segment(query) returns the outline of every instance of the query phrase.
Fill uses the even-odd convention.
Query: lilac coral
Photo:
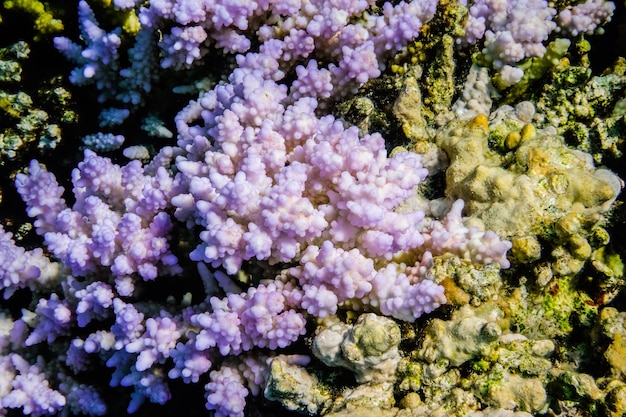
[[[181,335],[176,323],[172,318],[166,316],[162,317],[150,318],[146,320],[145,327],[145,333],[125,346],[125,350],[130,353],[139,353],[135,367],[140,372],[149,368],[158,360],[169,357],[169,352],[175,347],[177,342]]]
[[[248,391],[243,384],[243,379],[237,370],[230,367],[224,367],[219,370],[213,371],[210,373],[211,381],[206,385],[207,395],[207,409],[211,410],[215,410],[215,417],[244,417],[245,398],[248,394]]]
[[[122,28],[118,27],[109,32],[101,28],[93,10],[85,0],[81,0],[78,4],[79,26],[84,47],[68,38],[63,36],[54,38],[54,46],[69,60],[78,65],[72,72],[69,79],[73,83],[77,85],[94,85],[99,92],[98,101],[103,102],[114,100],[125,104],[130,103],[133,107],[143,103],[146,94],[150,92],[158,74],[153,70],[157,63],[157,46],[155,40],[155,31],[149,27],[142,27],[136,36],[134,45],[127,49],[129,66],[123,68],[120,59],[120,52],[124,50],[122,44],[123,39]],[[135,3],[131,0],[122,0],[115,3],[116,8],[130,8]],[[113,124],[104,111],[102,118],[101,127]],[[116,117],[119,121],[124,119],[119,112]]]
[[[585,34],[589,35],[593,34],[597,31],[601,31],[601,26],[611,20],[615,7],[614,3],[601,0],[587,0],[586,2],[578,4],[574,6],[569,6],[558,14],[557,21],[562,29],[574,36],[581,34]]]
[[[12,380],[10,383],[12,389],[0,398],[0,405],[5,408],[21,408],[24,414],[36,417],[61,411],[66,403],[65,397],[57,391],[50,388],[48,382],[39,365],[31,365],[23,358],[17,354],[11,354],[9,355],[0,357],[0,370],[2,370],[3,378],[9,376]]]
[[[557,26],[553,19],[557,12],[544,0],[522,0],[518,1],[504,0],[478,0],[472,4],[469,10],[469,15],[465,28],[466,33],[463,41],[473,45],[484,37],[484,44],[483,53],[488,61],[493,63],[494,68],[500,69],[505,65],[517,63],[525,58],[541,56],[545,53],[544,43]]]
[[[243,416],[246,396],[262,393],[271,358],[303,338],[314,321],[342,310],[372,311],[410,322],[446,303],[444,289],[428,274],[434,256],[450,252],[469,261],[507,266],[506,253],[511,245],[491,233],[462,225],[462,202],[453,203],[449,214],[436,221],[417,208],[401,205],[415,194],[428,173],[419,154],[404,151],[388,154],[383,137],[377,133],[364,134],[323,111],[330,100],[350,93],[382,72],[388,55],[403,48],[435,14],[436,1],[386,3],[378,10],[373,1],[233,1],[159,0],[138,7],[142,27],[129,53],[130,67],[119,71],[116,30],[108,33],[98,27],[94,14],[83,0],[79,6],[85,49],[60,37],[55,44],[80,64],[73,81],[95,80],[103,90],[101,100],[112,98],[136,105],[150,88],[149,70],[156,60],[153,35],[163,30],[161,66],[178,70],[196,66],[211,45],[235,55],[236,67],[227,78],[186,106],[176,115],[177,147],[163,149],[145,166],[135,159],[122,167],[88,149],[72,174],[71,207],[55,177],[35,160],[15,183],[49,251],[66,269],[67,275],[54,293],[39,300],[34,314],[25,311],[12,327],[13,338],[33,347],[45,341],[66,346],[65,366],[78,373],[87,370],[89,359],[98,358],[112,370],[110,385],[133,388],[128,411],[133,413],[146,400],[163,405],[171,396],[168,379],[181,378],[184,383],[195,383],[207,378],[207,408],[222,416]],[[170,277],[186,285],[202,280],[206,294],[161,295],[164,299],[143,299],[152,283]],[[77,410],[83,409],[77,397],[96,395],[80,386],[67,384],[65,391]],[[17,249],[5,234],[7,251],[15,259],[38,255]],[[128,114],[122,110],[102,114],[112,126]],[[249,268],[264,271],[240,282],[233,278]],[[127,81],[118,85],[129,94],[123,98],[112,84],[118,75]],[[117,8],[131,8],[135,1],[115,1]],[[13,289],[30,284],[30,279],[10,284]],[[11,259],[9,273],[20,273]],[[197,275],[188,265],[197,262]],[[179,259],[177,250],[190,256]]]
[[[18,190],[28,205],[29,213],[37,217],[35,224],[39,233],[44,235],[48,249],[78,276],[83,276],[94,271],[100,266],[110,267],[118,283],[123,283],[128,275],[137,274],[145,280],[155,279],[159,271],[174,274],[180,271],[176,257],[170,252],[167,238],[173,226],[170,217],[162,210],[168,205],[167,196],[172,190],[172,180],[163,168],[157,170],[153,176],[146,174],[139,161],[134,161],[123,167],[115,166],[109,159],[100,157],[90,151],[85,151],[85,159],[73,173],[74,193],[77,199],[72,209],[66,207],[61,195],[63,189],[57,185],[54,176],[46,171],[35,160],[31,165],[29,174],[19,174],[16,180]],[[133,293],[131,288],[126,293]]]
[[[93,11],[85,0],[81,0],[78,5],[79,22],[81,31],[88,46],[84,49],[66,37],[58,37],[54,38],[55,47],[69,59],[80,65],[71,73],[70,80],[73,84],[81,85],[95,83],[98,89],[105,93],[115,87],[115,75],[118,68],[118,49],[121,44],[120,32],[119,28],[109,33],[100,28]],[[101,101],[106,97],[101,95]]]
[[[524,75],[524,70],[514,66],[526,59],[546,56],[546,44],[554,32],[576,36],[601,31],[601,25],[611,20],[615,7],[612,2],[601,0],[588,0],[582,4],[571,5],[560,11],[544,0],[477,0],[469,5],[469,15],[464,27],[465,35],[457,39],[457,43],[464,45],[480,44],[481,60],[497,69],[500,87],[505,88],[518,83]]]
[[[28,251],[21,247],[16,245],[12,238],[12,233],[3,231],[5,230],[0,224],[0,290],[3,290],[4,299],[8,299],[18,289],[27,287],[33,289],[43,285],[51,283],[58,274],[58,265],[49,261],[45,256],[42,249],[38,248]]]
[[[82,138],[83,143],[87,149],[89,149],[95,152],[106,152],[110,151],[115,150],[121,147],[125,139],[123,135],[116,135],[109,133],[97,132],[99,133],[87,135]]]
[[[176,215],[181,220],[194,221],[206,227],[200,238],[205,242],[191,255],[195,259],[225,267],[229,273],[237,272],[242,261],[254,258],[274,262],[287,262],[299,256],[306,242],[320,242],[331,239],[347,249],[359,243],[371,256],[390,257],[393,253],[422,244],[421,235],[412,232],[422,220],[424,214],[417,212],[401,214],[392,210],[400,203],[412,195],[413,189],[426,175],[417,154],[400,153],[393,158],[387,158],[382,137],[376,133],[359,139],[357,128],[345,129],[341,123],[330,116],[319,119],[315,116],[316,102],[309,99],[302,99],[285,108],[267,97],[285,101],[286,91],[270,80],[261,80],[253,73],[240,73],[246,80],[245,89],[233,90],[231,85],[219,86],[197,103],[179,115],[180,146],[190,154],[178,160],[178,166],[190,191],[171,200],[179,208]],[[208,137],[196,136],[198,127],[190,126],[185,118],[194,113],[202,109],[206,123],[202,128],[220,145],[212,149]],[[238,213],[238,217],[228,216],[229,212]]]
[[[40,299],[35,309],[35,318],[36,324],[33,330],[24,342],[27,347],[44,341],[51,343],[59,336],[68,334],[72,323],[73,314],[66,301],[59,299],[58,295],[53,293],[48,300],[44,298]]]
[[[444,222],[424,222],[424,213],[418,210],[399,212],[395,207],[413,195],[414,189],[426,176],[418,154],[403,152],[388,158],[382,137],[377,134],[360,137],[356,128],[346,128],[331,116],[316,117],[316,100],[302,98],[290,104],[285,90],[273,81],[261,78],[259,73],[238,69],[231,75],[231,84],[220,85],[178,115],[179,146],[187,152],[177,160],[181,183],[186,185],[188,192],[173,197],[177,218],[190,224],[201,224],[205,229],[200,235],[202,242],[191,255],[193,259],[224,267],[231,274],[237,273],[244,261],[255,259],[273,263],[298,261],[302,265],[291,270],[302,289],[300,306],[313,315],[322,317],[335,312],[338,305],[360,299],[368,306],[386,306],[385,313],[410,321],[445,301],[442,289],[418,277],[412,283],[402,273],[400,265],[391,265],[386,274],[405,283],[403,297],[391,302],[371,287],[376,273],[372,263],[391,260],[396,253],[422,247],[437,254],[452,250],[472,261],[508,265],[505,254],[511,245],[477,230],[463,228],[461,221],[462,203],[457,203]],[[412,294],[422,302],[406,308]]]

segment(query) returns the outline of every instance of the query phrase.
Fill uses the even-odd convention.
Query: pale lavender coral
[[[130,110],[126,109],[118,108],[108,108],[102,110],[99,115],[99,127],[110,127],[120,125],[123,121],[127,119],[130,114]],[[98,150],[87,146],[90,149],[96,151]]]
[[[378,271],[372,281],[373,290],[368,300],[371,305],[379,310],[382,314],[406,321],[413,321],[415,317],[430,313],[446,302],[443,287],[426,278],[413,279],[402,272],[398,273],[396,265],[390,264]]]
[[[134,145],[136,146],[131,146],[124,149],[122,153],[125,157],[129,159],[144,160],[150,160],[150,151],[146,146],[142,145]]]
[[[97,330],[87,336],[82,346],[86,353],[96,353],[104,351],[108,351],[114,348],[116,343],[115,337],[110,331],[102,330]]]
[[[180,0],[172,3],[172,11],[179,23],[185,25],[191,23],[196,23],[203,22],[206,18],[207,13],[206,8],[207,2],[195,0]],[[146,10],[141,12],[146,13]]]
[[[132,161],[124,167],[120,167],[90,151],[85,151],[85,158],[73,172],[72,178],[76,200],[72,209],[64,207],[65,203],[60,197],[63,189],[57,185],[53,175],[46,172],[37,162],[33,161],[28,175],[20,173],[16,180],[18,191],[27,203],[29,213],[37,217],[35,224],[39,233],[43,234],[49,250],[66,265],[71,268],[73,274],[83,276],[94,271],[100,266],[110,267],[112,273],[118,278],[137,273],[145,280],[153,280],[159,273],[174,274],[180,271],[177,259],[169,250],[168,236],[172,228],[172,223],[168,214],[162,210],[169,204],[167,196],[172,191],[173,181],[163,168],[156,170],[155,176],[146,175],[139,161]],[[49,188],[44,190],[41,184],[47,184]]]
[[[341,95],[354,90],[362,83],[379,75],[384,65],[384,57],[400,49],[409,41],[418,36],[421,25],[434,17],[436,1],[385,3],[381,15],[369,15],[367,9],[374,1],[313,1],[304,5],[297,2],[268,0],[262,2],[211,0],[160,0],[139,8],[139,19],[142,25],[134,45],[129,51],[130,67],[120,69],[118,52],[120,29],[107,33],[100,29],[92,11],[84,0],[78,4],[82,35],[88,45],[84,49],[66,38],[60,37],[54,39],[58,49],[79,65],[72,75],[73,82],[81,84],[94,81],[101,93],[100,101],[114,99],[126,103],[139,104],[151,89],[158,72],[153,69],[159,54],[154,49],[153,39],[157,32],[163,33],[161,67],[188,68],[201,60],[211,44],[227,53],[247,54],[256,36],[259,44],[258,68],[280,67],[280,71],[271,71],[276,79],[282,78],[298,62],[322,59],[329,64],[327,70],[333,73],[333,84],[336,94]],[[134,2],[130,0],[120,0],[115,7],[128,9]],[[269,59],[275,61],[274,66],[259,65]],[[363,15],[365,20],[352,19]]]
[[[87,370],[89,368],[90,360],[89,356],[84,348],[84,340],[77,338],[72,340],[66,352],[65,359],[65,364],[76,373]]]
[[[269,369],[269,363],[273,356],[267,356],[263,354],[255,353],[253,354],[243,355],[239,357],[239,362],[237,365],[237,369],[246,382],[246,386],[249,392],[254,396],[258,395],[265,387],[267,377]],[[310,357],[303,355],[293,355],[288,358],[291,358],[301,366],[309,365]],[[286,357],[286,355],[280,355]]]
[[[431,20],[435,14],[437,6],[437,1],[413,1],[409,2],[400,2],[394,6],[389,2],[385,2],[382,7],[383,11],[382,15],[378,16],[368,16],[368,26],[373,35],[376,52],[377,56],[383,56],[386,51],[397,51],[404,47],[411,40],[418,37],[421,28],[423,24]]]
[[[112,355],[107,355],[106,365],[111,368],[114,368],[110,383],[112,387],[122,386],[125,387],[133,387],[134,391],[131,395],[131,400],[127,408],[127,413],[134,413],[147,399],[153,403],[162,404],[166,403],[171,397],[170,390],[160,369],[155,367],[147,369],[143,371],[138,371],[134,366],[137,359],[137,355],[130,353],[123,349],[114,351]]]
[[[99,98],[101,102],[105,100],[108,92],[115,88],[115,78],[118,67],[118,49],[121,44],[121,29],[118,28],[109,33],[100,28],[93,11],[85,0],[81,0],[78,5],[79,23],[83,38],[87,45],[84,49],[66,37],[55,37],[54,42],[55,47],[69,59],[80,65],[70,74],[70,81],[75,84],[82,85],[94,83],[102,93]]]
[[[306,97],[310,97],[318,99],[327,99],[331,96],[333,91],[332,76],[331,72],[327,69],[318,67],[318,63],[314,60],[310,60],[306,66],[300,65],[296,67],[296,73],[297,77],[292,84],[290,90],[290,95],[295,100]]]
[[[140,1],[141,0],[113,0],[113,3],[116,8],[125,10],[134,8]]]
[[[133,371],[122,378],[120,382],[120,386],[133,387],[135,391],[131,395],[131,400],[127,408],[127,412],[131,414],[135,412],[147,398],[151,403],[164,404],[172,397],[168,386],[164,379],[161,375],[157,375],[152,369],[146,372]]]
[[[241,375],[235,367],[224,366],[223,367],[210,373],[211,382],[205,385],[207,402],[206,407],[210,410],[215,410],[215,417],[244,417],[245,398],[249,393],[244,385],[244,381]]]
[[[141,27],[135,38],[135,43],[128,51],[128,58],[131,66],[120,69],[119,74],[122,78],[119,84],[119,88],[116,93],[115,98],[123,103],[129,103],[133,105],[137,105],[143,103],[145,95],[152,91],[152,87],[159,79],[159,72],[155,70],[158,66],[158,47],[156,41],[157,34],[154,29],[147,27]]]
[[[258,69],[280,67],[280,71],[272,71],[275,80],[284,76],[294,62],[322,57],[330,64],[328,69],[335,73],[333,83],[337,92],[345,92],[355,89],[358,85],[379,74],[384,65],[380,58],[400,49],[410,40],[417,37],[422,24],[434,16],[437,1],[419,2],[401,2],[397,5],[385,4],[381,16],[367,15],[365,21],[353,24],[351,17],[362,15],[373,1],[336,1],[330,2],[314,1],[304,5],[297,2],[284,1],[244,2],[220,1],[179,0],[155,2],[141,9],[139,18],[143,25],[155,28],[172,19],[176,23],[172,29],[165,33],[161,46],[164,54],[161,65],[165,67],[189,66],[198,61],[206,47],[211,43],[228,53],[247,54],[256,35],[260,44],[258,58],[254,66]],[[269,13],[275,16],[267,21],[260,17]],[[268,59],[275,62],[268,66]]]
[[[273,282],[266,286],[252,287],[246,293],[236,294],[230,294],[225,298],[211,297],[211,312],[199,313],[191,316],[191,323],[197,325],[201,329],[195,338],[195,347],[199,352],[216,346],[222,355],[237,354],[257,347],[274,349],[286,347],[298,339],[306,330],[306,322],[302,314],[288,307],[289,297],[279,288]]]
[[[463,224],[462,211],[464,204],[463,200],[458,200],[453,203],[452,207],[442,222],[434,221],[425,235],[426,239],[422,248],[430,252],[434,255],[439,255],[445,253],[452,253],[466,260],[486,264],[499,264],[501,268],[507,268],[511,265],[505,255],[512,245],[509,241],[501,240],[495,232],[489,231],[483,231],[476,227],[467,228]]]
[[[78,5],[79,23],[81,38],[85,44],[85,48],[66,37],[54,37],[54,46],[69,60],[79,65],[71,72],[70,78],[71,82],[78,85],[94,85],[99,92],[98,101],[103,102],[111,100],[137,105],[141,103],[146,93],[150,92],[154,83],[158,78],[158,73],[153,69],[158,65],[157,52],[158,48],[155,41],[156,32],[154,28],[142,27],[135,38],[135,45],[128,50],[129,67],[121,68],[119,51],[122,44],[122,29],[118,27],[109,32],[101,28],[92,9],[85,0],[81,0]],[[119,0],[115,7],[122,8],[131,8],[137,3],[132,0]],[[107,118],[103,117],[102,127],[107,125]]]
[[[129,341],[136,340],[143,332],[145,328],[143,322],[144,318],[144,314],[138,311],[133,304],[126,303],[122,300],[116,297],[113,301],[113,306],[116,319],[114,324],[111,328],[111,332],[115,335],[116,341],[115,348],[120,351]]]
[[[486,59],[493,64],[494,68],[501,69],[504,65],[517,63],[525,58],[542,56],[545,52],[544,43],[557,26],[553,19],[556,14],[556,9],[550,7],[545,0],[476,0],[469,9],[469,15],[465,27],[465,36],[459,40],[468,44],[474,44],[484,38],[484,46],[482,51]]]
[[[374,45],[372,41],[365,42],[354,48],[344,45],[341,50],[342,52],[342,58],[338,66],[334,66],[330,68],[331,73],[338,79],[343,80],[343,79],[354,80],[361,84],[365,83],[370,79],[376,78],[381,74],[378,62],[378,58],[374,50]]]
[[[73,381],[69,380],[68,381],[61,383],[59,388],[65,395],[67,403],[73,415],[81,415],[98,416],[105,415],[107,411],[107,406],[106,404],[94,387],[83,384],[79,384]]]
[[[42,235],[53,230],[58,215],[65,209],[66,205],[65,201],[62,197],[64,191],[63,187],[59,186],[53,174],[47,171],[36,161],[31,161],[28,171],[30,175],[17,174],[15,182],[17,190],[27,206],[27,214],[31,217],[35,218],[34,225],[38,234]]]
[[[349,304],[361,308],[374,308],[386,315],[411,322],[425,313],[430,312],[446,302],[442,287],[429,280],[422,277],[412,280],[402,271],[404,266],[392,263],[379,270],[375,270],[373,260],[365,257],[356,248],[348,252],[333,247],[332,243],[327,241],[321,247],[309,246],[302,257],[302,267],[292,269],[292,274],[296,276],[303,289],[302,306],[311,314],[320,317],[335,313],[338,306]]]
[[[58,273],[58,269],[56,264],[50,262],[44,254],[42,249],[38,248],[28,251],[21,247],[16,245],[12,238],[12,233],[3,231],[5,230],[0,224],[0,290],[4,290],[3,298],[8,299],[18,289],[27,287],[33,289],[54,279]]]
[[[140,22],[145,26],[155,28],[160,26],[166,21],[171,19],[177,24],[187,27],[174,26],[170,33],[165,34],[166,41],[162,45],[165,57],[162,61],[162,67],[183,64],[187,66],[198,60],[211,42],[215,42],[219,48],[223,48],[228,52],[246,52],[251,45],[246,32],[249,27],[249,22],[253,17],[262,15],[268,8],[268,3],[241,1],[210,1],[188,0],[168,1],[164,0],[157,2],[151,2],[149,6],[141,8],[139,16]],[[192,33],[187,33],[188,28],[194,28]]]
[[[178,168],[189,182],[189,193],[173,197],[173,204],[179,208],[175,215],[181,220],[189,221],[192,213],[198,223],[206,227],[200,237],[205,242],[192,253],[192,258],[225,267],[229,273],[236,273],[244,259],[267,259],[271,262],[287,262],[295,259],[308,243],[332,239],[347,248],[362,242],[364,250],[373,256],[389,257],[396,252],[422,243],[419,233],[412,233],[424,216],[418,212],[400,214],[392,210],[412,193],[414,188],[426,175],[417,154],[401,153],[387,159],[383,138],[378,133],[359,138],[357,127],[345,129],[341,123],[330,116],[319,119],[315,116],[316,101],[304,98],[285,108],[286,90],[272,81],[259,79],[257,73],[235,70],[232,79],[241,79],[243,84],[219,86],[193,106],[202,109],[204,126],[190,126],[190,118],[199,113],[191,107],[179,114],[177,125],[180,133],[179,145],[190,153],[177,161]],[[213,148],[207,137],[197,136],[204,130],[215,142]]]
[[[212,367],[212,363],[207,350],[197,350],[195,347],[195,336],[192,334],[186,343],[179,342],[176,347],[169,353],[174,362],[174,367],[168,373],[168,377],[172,379],[181,378],[186,383],[197,383],[202,375],[209,371]]]
[[[414,194],[415,187],[428,175],[416,153],[400,152],[388,158],[382,137],[377,134],[360,137],[356,127],[346,128],[331,116],[319,118],[315,115],[316,100],[304,97],[291,104],[285,90],[271,80],[261,78],[262,73],[239,68],[232,73],[231,84],[220,85],[178,115],[179,145],[187,154],[177,160],[180,184],[187,184],[188,192],[174,197],[172,201],[177,208],[176,216],[189,224],[200,224],[206,229],[199,234],[203,242],[191,255],[192,259],[224,267],[231,275],[238,271],[243,261],[252,259],[300,263],[290,271],[301,287],[290,305],[319,317],[335,313],[338,305],[349,305],[362,298],[361,307],[381,309],[386,314],[410,321],[446,302],[442,288],[421,277],[409,278],[396,263],[382,272],[402,290],[397,292],[381,291],[380,296],[371,285],[378,273],[373,267],[373,261],[390,260],[395,254],[418,248],[423,252],[439,254],[449,251],[475,262],[507,264],[506,252],[511,246],[490,233],[464,227],[461,218],[462,202],[457,202],[443,222],[425,221],[422,211],[396,211],[399,205]],[[245,341],[238,332],[231,333],[210,322],[198,336],[196,346],[199,350],[220,345],[219,340],[230,340],[221,345],[222,355],[237,350]],[[231,305],[214,310],[213,314],[222,314],[219,323],[232,330],[242,319],[241,313]],[[230,294],[229,304],[238,296]]]
[[[121,147],[125,140],[124,135],[117,135],[110,133],[98,132],[98,133],[87,135],[82,138],[83,143],[85,148],[89,149],[96,152],[107,152],[115,150]]]
[[[57,294],[53,293],[48,299],[42,298],[39,300],[35,309],[36,319],[36,325],[24,343],[25,346],[31,346],[43,342],[52,343],[58,336],[69,334],[70,329],[73,319],[73,313],[66,300],[60,300]]]
[[[251,43],[249,38],[233,29],[229,28],[225,28],[218,32],[212,34],[212,37],[215,42],[215,47],[222,49],[226,53],[242,53],[247,51],[251,48]]]
[[[591,35],[597,32],[602,25],[610,21],[616,6],[613,2],[601,0],[587,0],[586,2],[573,6],[569,6],[565,9],[559,12],[557,17],[557,21],[561,29],[573,36],[577,36],[582,34]]]
[[[55,390],[51,389],[40,364],[31,365],[23,358],[17,354],[13,353],[6,356],[0,357],[0,369],[4,367],[3,371],[8,372],[14,376],[11,382],[11,391],[2,397],[0,405],[5,408],[21,408],[23,414],[35,417],[61,412],[66,403],[66,399],[62,394]]]
[[[169,316],[161,316],[163,317],[148,318],[145,323],[145,333],[138,338],[125,345],[125,350],[130,353],[139,353],[134,367],[140,372],[148,369],[156,362],[162,361],[169,357],[170,351],[175,347],[177,342],[181,335],[177,322]]]
[[[524,72],[521,68],[514,67],[509,65],[504,65],[499,73],[499,85],[505,88],[516,84],[523,78]]]
[[[78,301],[76,308],[77,322],[80,327],[85,327],[94,317],[101,318],[106,318],[109,314],[109,310],[112,305],[115,294],[110,286],[103,282],[92,282],[84,288],[77,290],[74,294]]]
[[[176,69],[187,68],[191,66],[193,62],[199,59],[209,51],[203,44],[207,38],[207,34],[202,26],[189,26],[184,28],[178,27],[172,28],[170,34],[166,34],[158,45],[165,51],[166,55],[161,62],[162,68],[168,68],[172,67]]]
[[[323,317],[336,312],[338,307],[347,300],[356,298],[361,299],[372,291],[371,281],[375,273],[373,260],[362,255],[357,248],[347,251],[335,248],[330,241],[326,241],[321,247],[310,245],[304,252],[301,259],[302,267],[293,269],[292,274],[297,278],[303,291],[302,302],[302,308],[306,309],[308,313],[318,317]]]

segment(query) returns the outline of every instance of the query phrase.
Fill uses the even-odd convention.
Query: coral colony
[[[71,173],[71,191],[36,159],[14,181],[44,247],[26,250],[0,225],[0,289],[5,300],[27,292],[35,298],[16,315],[5,314],[0,322],[0,416],[14,409],[31,416],[66,414],[105,415],[110,411],[97,384],[88,384],[94,365],[110,369],[110,387],[128,387],[128,413],[136,412],[145,401],[164,405],[175,393],[170,390],[172,380],[205,386],[206,408],[218,416],[245,416],[246,400],[257,395],[277,400],[277,373],[286,369],[304,369],[314,360],[354,370],[358,384],[392,380],[398,361],[399,323],[412,322],[447,303],[444,287],[433,271],[443,258],[493,271],[509,268],[510,235],[499,227],[469,222],[463,216],[465,202],[450,191],[448,198],[428,199],[422,192],[430,171],[459,166],[459,157],[439,158],[402,149],[389,150],[381,133],[366,132],[331,114],[332,103],[355,95],[364,84],[380,76],[394,56],[411,46],[442,6],[435,0],[380,2],[369,0],[234,0],[113,0],[112,8],[135,17],[134,42],[121,59],[124,28],[102,29],[88,0],[78,2],[80,41],[57,36],[53,46],[77,66],[68,77],[73,84],[95,86],[102,107],[101,128],[120,126],[135,107],[145,103],[164,72],[189,70],[216,51],[234,58],[227,76],[181,109],[175,117],[175,141],[151,156],[145,147],[129,147],[123,153],[132,160],[120,165],[101,154],[122,147],[126,138],[114,133],[98,133],[84,137],[84,158]],[[528,68],[521,64],[548,54],[551,40],[595,33],[612,17],[613,3],[593,0],[556,9],[543,0],[478,0],[456,5],[467,10],[463,34],[456,37],[453,47],[461,51],[480,44],[480,62],[505,88],[522,82]],[[476,72],[452,111],[475,128],[490,113],[489,76],[481,83]],[[167,278],[190,290],[186,297],[150,300],[149,286]],[[618,178],[607,172],[593,177],[608,191],[593,202],[606,211],[620,189]],[[396,340],[376,354],[373,347],[364,348],[358,337],[377,328]],[[328,408],[327,398],[298,405],[279,399],[285,407],[315,414]],[[474,319],[492,333],[469,330],[467,334],[500,335],[485,319]],[[365,360],[356,364],[346,351],[363,347]],[[362,316],[345,324],[338,319],[350,314]],[[164,138],[173,135],[164,126],[156,127]],[[593,170],[593,163],[580,163],[580,170]],[[482,97],[486,111],[475,111]]]

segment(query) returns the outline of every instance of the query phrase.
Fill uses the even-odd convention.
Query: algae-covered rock
[[[440,283],[446,287],[446,295],[453,303],[455,298],[447,296],[452,290],[451,285],[455,285],[471,298],[465,301],[483,302],[493,298],[498,295],[502,282],[499,265],[486,265],[476,264],[470,261],[465,260],[453,254],[444,254],[442,255],[433,257],[433,263],[430,274],[432,275],[434,281]]]
[[[623,417],[624,414],[626,414],[626,385],[622,382],[613,385],[606,395],[604,406],[604,410],[609,417]]]
[[[600,346],[606,346],[603,355],[610,368],[610,373],[613,377],[621,379],[626,378],[626,312],[621,312],[613,307],[605,307],[600,312],[596,326],[594,329],[595,339]]]
[[[477,116],[472,119],[451,121],[435,138],[436,142],[448,155],[449,165],[446,171],[446,197],[454,199],[460,198],[465,201],[466,222],[496,232],[512,241],[511,259],[519,263],[532,264],[535,281],[544,287],[555,277],[567,277],[580,272],[598,248],[606,244],[606,240],[597,239],[598,231],[607,220],[607,214],[621,190],[622,180],[608,169],[596,168],[590,155],[569,148],[554,129],[537,129],[532,122],[535,116],[534,106],[526,101],[513,107],[502,106],[488,116]]]
[[[493,362],[489,365],[493,367],[497,364],[503,369],[507,369],[521,375],[525,376],[538,377],[543,381],[553,367],[552,361],[550,359],[555,349],[555,344],[549,339],[532,340],[524,338],[517,334],[508,334],[501,337],[499,346],[495,349],[490,358]]]
[[[609,302],[620,293],[626,284],[624,277],[624,265],[620,254],[605,246],[603,246],[593,251],[591,258],[591,264],[597,273],[597,285],[603,295],[603,302]]]
[[[458,366],[474,358],[488,355],[490,350],[494,348],[494,343],[502,333],[495,317],[486,318],[475,315],[475,311],[466,306],[455,312],[453,317],[449,322],[434,318],[425,329],[425,337],[418,355],[422,359],[430,363],[434,363],[442,360],[451,366]]]
[[[381,413],[385,415],[391,415],[398,410],[394,406],[395,402],[393,384],[389,382],[382,382],[380,383],[367,383],[344,389],[336,398],[328,415],[335,416],[352,416],[352,413],[365,413],[369,410],[370,415]]]
[[[621,56],[614,65],[602,74],[593,75],[591,68],[580,66],[565,66],[552,74],[548,82],[544,84],[536,104],[540,117],[536,120],[543,125],[552,125],[564,136],[569,144],[592,155],[596,163],[604,162],[607,156],[611,159],[619,158],[623,153],[624,134],[626,127],[624,120],[624,102],[626,91],[626,59]]]
[[[270,370],[265,387],[264,394],[267,399],[280,402],[286,409],[298,411],[305,414],[316,414],[320,413],[329,407],[331,402],[331,396],[329,390],[319,383],[318,379],[303,368],[296,365],[290,364],[282,358],[278,357],[273,359],[270,365]]]
[[[566,336],[575,329],[590,329],[597,318],[598,307],[589,294],[579,286],[579,280],[572,276],[568,276],[555,278],[550,275],[550,283],[541,291],[531,292],[525,287],[518,287],[507,299],[511,324],[521,333],[530,339],[551,339]]]
[[[527,378],[512,374],[504,373],[500,379],[495,380],[491,378],[486,378],[478,383],[478,390],[482,398],[486,403],[495,408],[499,408],[524,411],[534,414],[540,412],[546,408],[548,404],[548,398],[543,383],[537,378]]]
[[[486,227],[507,237],[518,236],[531,236],[549,224],[572,212],[601,221],[601,215],[609,209],[620,190],[621,182],[615,175],[605,169],[596,169],[588,156],[568,148],[561,137],[549,131],[538,131],[532,128],[533,133],[524,133],[523,139],[515,150],[502,156],[489,148],[490,124],[471,121],[452,123],[450,128],[437,136],[437,142],[448,154],[450,165],[446,172],[447,196],[465,199],[468,213],[482,220]],[[503,138],[513,132],[509,125],[500,125],[498,129],[504,128]],[[513,108],[510,116],[516,121]]]
[[[556,395],[560,398],[564,400],[584,402],[591,402],[601,400],[605,397],[601,389],[597,386],[596,382],[592,376],[588,374],[570,371],[563,371],[557,376],[551,384],[552,388],[552,395]]]
[[[4,165],[9,161],[19,161],[30,151],[38,149],[43,151],[53,149],[59,144],[62,137],[61,126],[77,123],[78,117],[70,107],[70,92],[64,88],[60,77],[55,77],[36,88],[23,91],[24,85],[29,84],[22,77],[22,67],[30,54],[30,47],[26,42],[20,41],[0,49],[0,165]]]
[[[34,39],[38,39],[41,35],[47,35],[57,33],[63,30],[64,27],[61,19],[57,18],[47,5],[37,0],[4,0],[1,5],[2,9],[6,9],[8,11],[14,11],[25,14],[30,15],[34,21],[33,28],[38,35]]]
[[[398,347],[401,339],[399,326],[391,319],[371,313],[361,314],[353,325],[338,322],[327,321],[318,329],[314,338],[312,348],[314,355],[328,366],[339,366],[349,369],[354,372],[357,383],[393,381],[400,358]]]
[[[467,415],[467,417],[530,417],[533,415],[524,411],[516,411],[499,408],[493,408],[489,407],[484,410],[473,412]]]
[[[402,87],[397,98],[394,103],[392,111],[395,116],[399,121],[403,131],[407,138],[416,141],[427,139],[429,135],[427,128],[427,121],[423,113],[422,95],[419,83],[422,73],[421,67],[416,65],[403,77]]]

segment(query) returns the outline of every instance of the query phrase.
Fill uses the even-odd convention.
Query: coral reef
[[[337,416],[439,416],[622,415],[626,410],[623,237],[617,232],[626,219],[621,201],[626,59],[617,56],[607,69],[593,67],[594,39],[624,14],[610,1],[477,0],[349,1],[237,0],[79,1],[76,6],[9,0],[1,8],[0,31],[12,27],[6,16],[34,22],[12,35],[0,50],[0,167],[4,199],[0,203],[0,415],[163,415],[179,412],[234,417],[292,414]],[[50,56],[57,57],[42,80],[31,68]]]

